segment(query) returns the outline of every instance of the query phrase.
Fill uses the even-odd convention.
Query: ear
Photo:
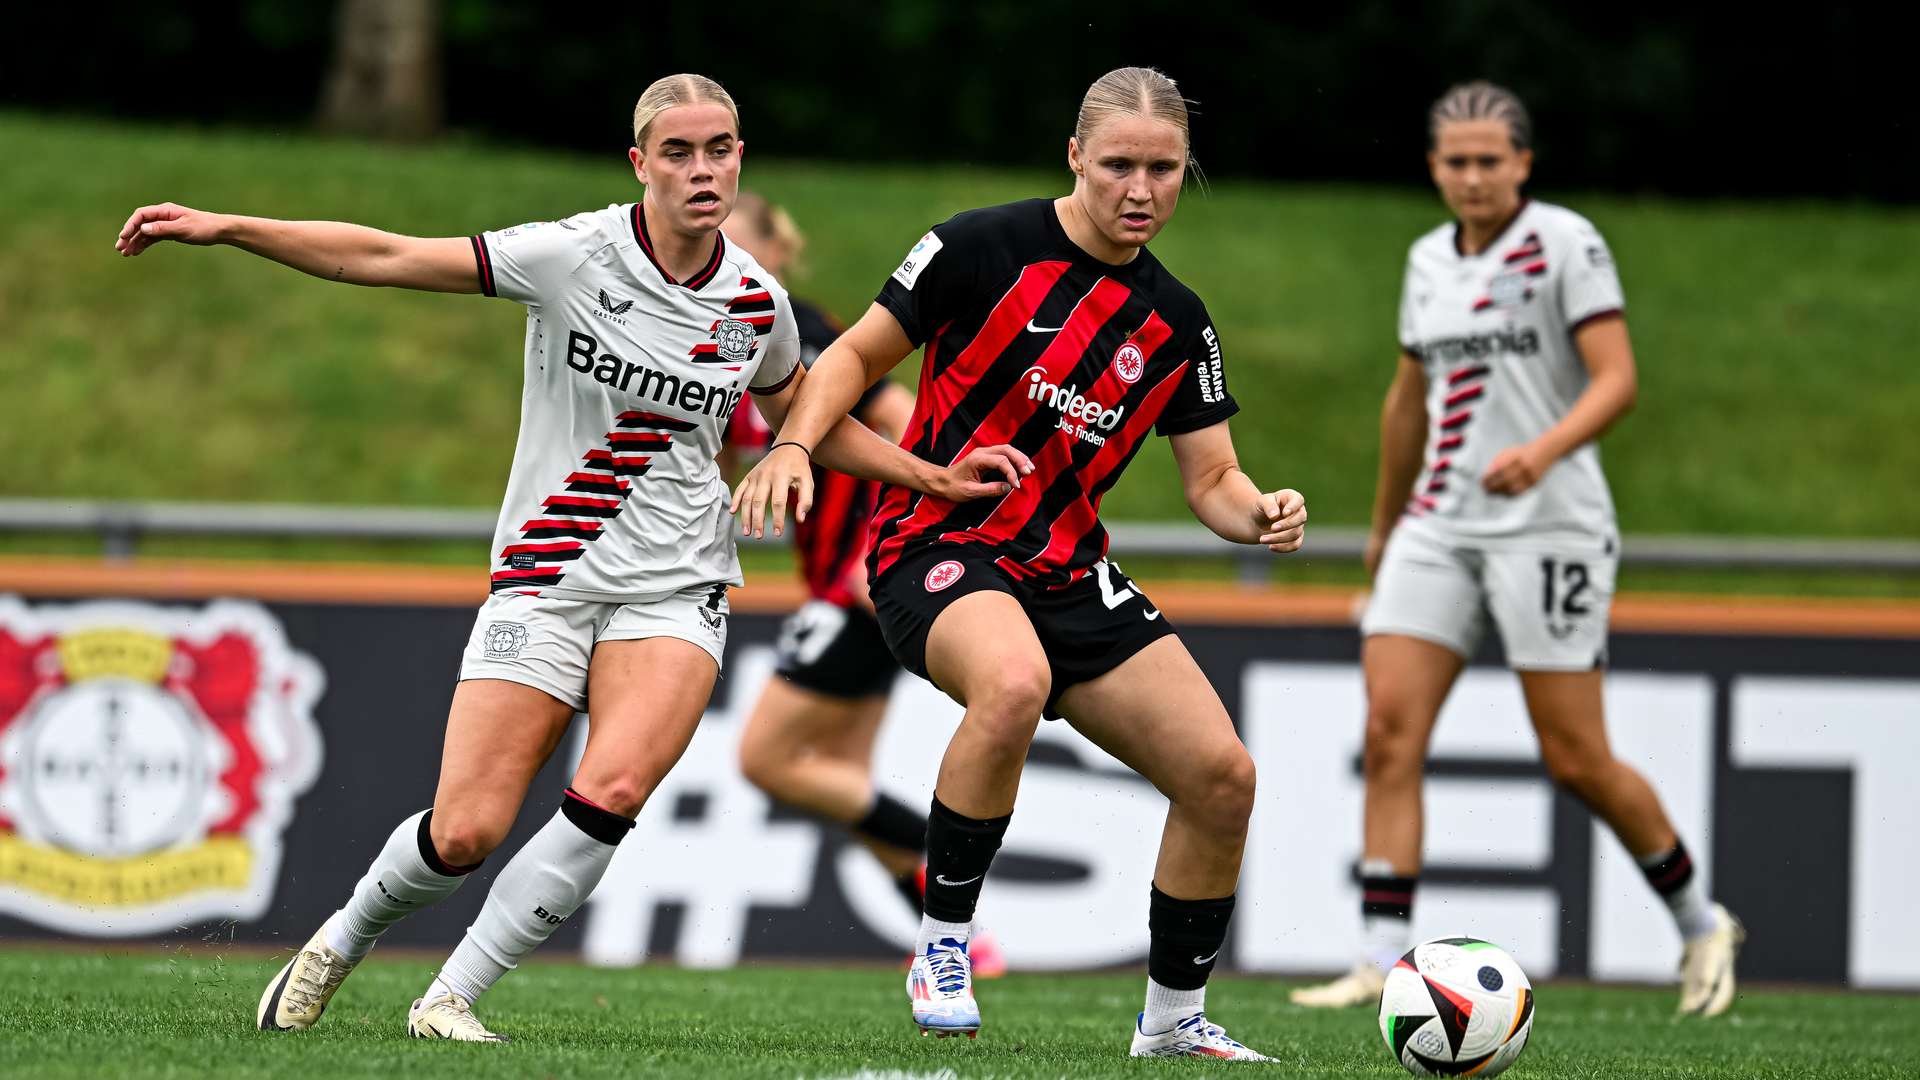
[[[1533,160],[1533,153],[1531,149],[1525,149],[1517,152],[1517,159],[1520,176],[1520,181],[1523,185],[1530,177]]]
[[[736,138],[734,146],[734,152],[739,163],[743,164],[746,152],[746,146],[743,140]]]
[[[1440,182],[1440,160],[1437,150],[1430,149],[1426,154],[1426,158],[1431,178],[1437,186]]]
[[[637,179],[643,185],[648,183],[646,172],[644,155],[638,147],[631,147],[629,151],[629,157]]]
[[[1078,177],[1084,175],[1080,144],[1076,136],[1070,136],[1067,145],[1067,162],[1070,170]]]

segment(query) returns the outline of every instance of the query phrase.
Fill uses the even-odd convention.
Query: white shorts
[[[586,708],[589,662],[597,642],[667,637],[682,639],[704,649],[721,665],[727,634],[728,605],[725,584],[693,586],[651,601],[627,603],[563,599],[506,592],[493,594],[482,604],[462,659],[460,679],[499,679],[535,687],[580,711]]]
[[[1403,634],[1436,643],[1469,658],[1480,642],[1489,612],[1498,629],[1510,666],[1516,670],[1585,671],[1605,665],[1608,620],[1618,564],[1617,544],[1609,538],[1552,538],[1528,546],[1507,541],[1497,547],[1476,547],[1403,522],[1389,538],[1361,625],[1362,635]]]

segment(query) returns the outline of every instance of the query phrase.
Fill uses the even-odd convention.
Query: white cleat
[[[1682,1015],[1716,1016],[1726,1012],[1732,1003],[1736,991],[1735,962],[1747,935],[1742,923],[1722,905],[1715,903],[1713,907],[1717,918],[1717,928],[1685,942],[1681,964],[1681,996],[1677,1012]]]
[[[407,1029],[410,1037],[459,1041],[504,1043],[510,1041],[507,1036],[491,1032],[474,1016],[469,1002],[455,994],[443,994],[435,998],[415,1000],[410,1010]]]
[[[334,993],[355,964],[327,946],[323,930],[316,932],[269,983],[259,1002],[256,1018],[258,1029],[273,1031],[305,1030],[317,1023]]]
[[[1130,1052],[1131,1057],[1203,1057],[1237,1061],[1270,1062],[1276,1061],[1251,1049],[1228,1036],[1221,1027],[1208,1021],[1203,1013],[1197,1013],[1182,1020],[1165,1032],[1150,1034],[1143,1030],[1144,1014],[1137,1016]]]
[[[966,942],[951,938],[945,938],[928,946],[924,954],[915,957],[906,982],[914,1019],[923,1037],[930,1033],[943,1038],[963,1034],[975,1039],[981,1024],[980,1012],[972,991],[972,972]]]
[[[1293,990],[1290,994],[1291,1003],[1313,1008],[1342,1008],[1378,1005],[1385,983],[1385,975],[1376,965],[1364,961],[1347,973],[1327,983]]]

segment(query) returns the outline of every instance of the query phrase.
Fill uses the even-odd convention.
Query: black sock
[[[617,845],[636,825],[635,820],[616,814],[597,805],[569,787],[563,793],[561,810],[571,823],[587,836],[604,844]]]
[[[1234,895],[1211,899],[1183,900],[1166,895],[1155,886],[1150,889],[1150,925],[1149,974],[1154,983],[1176,990],[1197,990],[1205,985],[1224,943],[1235,902]]]
[[[1412,903],[1418,880],[1417,876],[1400,876],[1367,874],[1363,872],[1360,877],[1363,918],[1376,917],[1410,920]]]
[[[1694,866],[1687,848],[1677,837],[1673,849],[1654,861],[1642,863],[1643,872],[1650,886],[1663,898],[1671,896],[1686,888],[1694,876]]]
[[[866,815],[852,826],[853,831],[867,838],[895,847],[918,853],[924,853],[928,827],[927,819],[903,804],[882,793],[877,793],[872,807]]]
[[[1006,832],[1011,815],[987,819],[975,819],[963,816],[945,807],[936,796],[932,801],[927,830],[927,852],[925,914],[942,922],[964,923],[972,921],[985,876]]]
[[[925,893],[922,877],[923,868],[917,868],[895,878],[895,888],[914,913],[918,915],[924,911]]]

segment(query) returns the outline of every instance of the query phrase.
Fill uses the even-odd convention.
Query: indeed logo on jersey
[[[1503,353],[1531,357],[1539,352],[1541,343],[1539,333],[1532,327],[1516,328],[1510,325],[1499,330],[1488,333],[1437,338],[1424,343],[1421,350],[1422,358],[1429,361],[1452,361],[1462,359],[1476,359]]]
[[[611,353],[597,354],[598,341],[589,334],[569,330],[566,358],[569,367],[611,387],[694,414],[711,415],[723,420],[731,416],[744,393],[731,387],[704,383],[691,378],[686,379],[640,364],[629,362]]]
[[[1022,377],[1029,383],[1027,400],[1043,402],[1062,413],[1059,429],[1095,445],[1104,445],[1104,432],[1111,432],[1118,426],[1125,411],[1125,406],[1110,408],[1080,394],[1074,385],[1062,386],[1048,381],[1045,369],[1037,365],[1028,369]]]

